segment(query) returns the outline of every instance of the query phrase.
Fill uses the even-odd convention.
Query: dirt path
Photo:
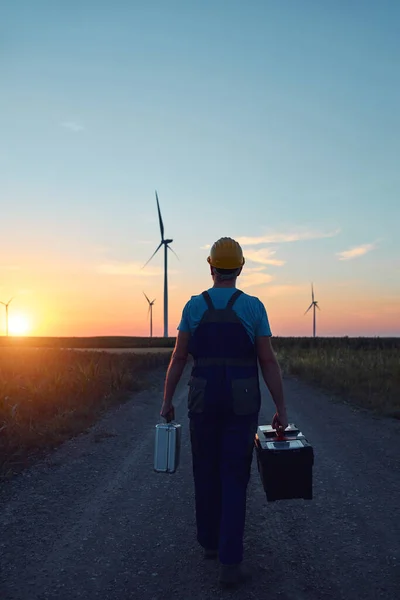
[[[218,587],[216,562],[203,562],[195,537],[191,467],[187,433],[186,403],[187,377],[182,380],[177,395],[177,418],[184,426],[182,461],[178,473],[169,476],[152,472],[154,427],[158,421],[164,368],[155,373],[153,389],[137,394],[132,401],[113,411],[89,433],[67,443],[43,463],[27,471],[0,490],[0,599],[5,600],[126,600],[130,598],[144,600],[212,600],[218,598],[301,600],[371,600],[381,598],[392,600],[400,595],[400,513],[399,422],[377,419],[342,404],[331,403],[327,397],[293,380],[285,380],[290,419],[299,425],[314,446],[316,461],[314,472],[315,499],[311,502],[295,501],[267,504],[254,462],[249,494],[246,540],[246,558],[254,573],[253,582],[239,592],[221,592]],[[273,411],[272,403],[266,393],[260,422],[269,422]]]

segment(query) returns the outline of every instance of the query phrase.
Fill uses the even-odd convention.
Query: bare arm
[[[276,407],[279,418],[282,420],[282,424],[287,423],[286,408],[284,398],[282,378],[280,368],[276,356],[272,347],[270,338],[266,336],[256,337],[256,346],[258,359],[264,380],[270,392]]]
[[[174,393],[178,384],[187,361],[188,353],[188,345],[190,336],[190,332],[178,331],[175,347],[173,352],[167,372],[164,389],[164,404],[171,406]]]

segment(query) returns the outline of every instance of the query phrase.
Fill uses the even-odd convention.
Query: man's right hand
[[[288,421],[287,417],[286,412],[276,412],[273,418],[272,422],[272,426],[275,430],[279,431],[278,430],[282,431],[286,429],[288,425]]]
[[[173,402],[166,402],[164,399],[161,409],[160,414],[166,421],[168,423],[174,420],[175,418],[175,414],[174,407],[172,403]]]

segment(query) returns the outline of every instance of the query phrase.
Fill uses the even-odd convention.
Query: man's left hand
[[[173,421],[175,418],[175,414],[174,407],[172,403],[173,402],[166,402],[164,401],[162,405],[161,411],[160,414],[165,419],[167,423]]]

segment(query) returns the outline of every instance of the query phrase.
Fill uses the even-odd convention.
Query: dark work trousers
[[[190,340],[189,350],[194,360],[191,379],[189,383],[188,412],[190,423],[198,543],[206,549],[218,550],[221,564],[239,564],[243,557],[243,539],[246,509],[246,496],[261,399],[259,387],[256,347],[233,308],[236,301],[243,292],[236,290],[224,309],[215,309],[208,293],[202,292],[208,307]]]
[[[257,416],[241,416],[233,415],[216,418],[212,415],[199,414],[191,417],[190,427],[195,495],[197,538],[200,545],[208,549],[219,549],[219,561],[224,564],[239,564],[243,558],[243,540],[246,511],[246,497],[253,453],[254,438],[257,427]]]

